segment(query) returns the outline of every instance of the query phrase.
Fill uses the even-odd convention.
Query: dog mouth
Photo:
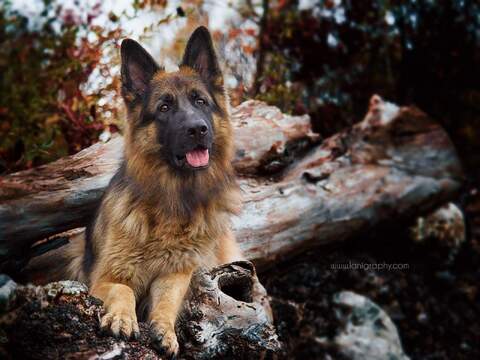
[[[177,155],[176,160],[178,165],[185,166],[194,169],[202,169],[208,167],[209,163],[209,150],[205,147],[199,146],[194,149],[189,151],[184,155]]]

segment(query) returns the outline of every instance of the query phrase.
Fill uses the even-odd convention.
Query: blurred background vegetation
[[[0,6],[0,174],[32,167],[78,151],[120,129],[123,116],[118,90],[118,47],[121,39],[128,36],[138,39],[169,69],[174,69],[189,33],[199,24],[208,25],[212,31],[226,70],[226,82],[235,105],[248,98],[256,98],[277,106],[286,112],[297,114],[310,113],[315,129],[325,137],[362,118],[371,95],[375,93],[400,104],[415,104],[443,124],[451,136],[471,177],[478,179],[480,162],[480,4],[473,0],[376,0],[372,1],[334,0],[313,1],[273,0],[240,0],[236,1],[204,0],[175,1],[171,0],[71,1],[49,0],[32,0],[26,10],[24,0],[6,0]]]

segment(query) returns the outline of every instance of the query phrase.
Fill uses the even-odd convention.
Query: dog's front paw
[[[169,359],[175,359],[177,354],[178,354],[179,346],[175,332],[174,327],[170,325],[163,325],[157,322],[153,321],[151,323],[151,344],[159,354],[159,355],[164,356]]]
[[[133,314],[126,312],[110,312],[102,317],[100,326],[103,332],[108,333],[116,337],[119,337],[127,339],[131,338],[138,339],[140,334],[139,328],[135,312]]]

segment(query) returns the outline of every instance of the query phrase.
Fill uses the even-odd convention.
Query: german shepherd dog
[[[223,78],[209,32],[205,27],[198,27],[188,41],[179,71],[166,73],[137,42],[126,38],[121,45],[121,70],[122,94],[127,110],[127,121],[125,133],[125,150],[123,163],[111,181],[84,239],[68,250],[68,277],[89,283],[91,294],[103,300],[107,313],[101,320],[101,327],[115,336],[130,338],[138,336],[137,312],[142,302],[148,302],[148,319],[152,327],[153,345],[160,351],[171,357],[177,354],[179,347],[175,332],[175,322],[194,271],[200,266],[211,266],[242,259],[242,255],[231,232],[229,222],[230,214],[238,213],[240,201],[234,171],[231,163],[234,152],[228,98],[223,86]]]

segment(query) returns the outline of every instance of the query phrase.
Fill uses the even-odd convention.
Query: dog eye
[[[158,108],[161,112],[165,112],[169,110],[169,106],[167,104],[163,104],[158,107]]]
[[[199,105],[206,105],[206,101],[205,100],[201,98],[197,98],[196,100],[196,104]]]

